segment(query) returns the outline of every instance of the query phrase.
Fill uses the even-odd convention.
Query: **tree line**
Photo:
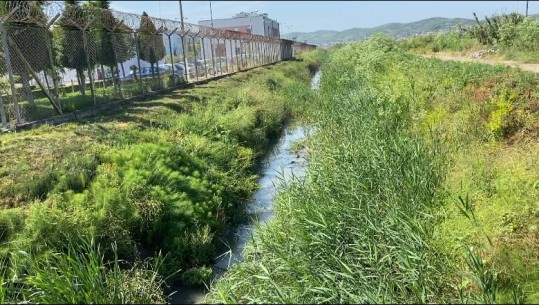
[[[19,10],[4,24],[8,43],[8,48],[13,74],[19,77],[25,91],[30,105],[35,105],[30,85],[30,81],[35,73],[44,72],[46,82],[49,87],[47,75],[51,75],[53,79],[59,79],[59,75],[54,69],[75,69],[81,95],[86,95],[86,78],[95,66],[99,66],[104,73],[104,66],[109,68],[116,80],[120,78],[119,63],[124,75],[122,63],[138,55],[140,59],[150,63],[153,72],[153,67],[166,55],[164,42],[162,36],[157,30],[155,25],[147,13],[143,12],[140,24],[136,34],[110,11],[110,1],[80,1],[70,0],[64,1],[65,7],[60,17],[51,28],[46,28],[47,17],[43,10],[47,1],[17,1],[4,1],[0,3],[0,16],[5,16],[16,7],[24,8]],[[3,66],[0,70],[1,76],[7,73]],[[97,9],[101,9],[98,14],[91,14]]]

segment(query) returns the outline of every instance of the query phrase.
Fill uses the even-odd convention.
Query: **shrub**
[[[199,286],[209,282],[211,280],[212,274],[212,269],[209,267],[195,267],[189,269],[182,274],[182,281],[188,285],[195,286]]]

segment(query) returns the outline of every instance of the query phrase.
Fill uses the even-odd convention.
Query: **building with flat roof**
[[[199,21],[199,25],[207,26],[246,33],[271,37],[280,38],[280,26],[278,22],[269,18],[267,13],[260,14],[256,11],[250,13],[240,12],[231,18],[219,19],[213,19],[213,26],[212,24],[212,20],[205,20]]]

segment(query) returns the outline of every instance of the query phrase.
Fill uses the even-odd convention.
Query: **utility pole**
[[[525,15],[527,18],[528,14],[528,7],[529,1],[527,0],[526,3],[526,13]]]
[[[181,25],[181,37],[180,35],[182,50],[184,65],[184,76],[188,83],[189,81],[189,76],[188,69],[189,69],[187,60],[184,39],[185,35],[184,26],[184,21],[182,5],[181,0],[179,0],[180,13]]]
[[[209,1],[210,5],[210,13],[211,23],[211,27],[214,27],[212,13],[212,8],[211,1]]]
[[[184,23],[183,12],[181,0],[179,0],[180,15],[181,23],[181,30],[183,33],[184,29]]]

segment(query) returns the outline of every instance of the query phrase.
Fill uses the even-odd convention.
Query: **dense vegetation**
[[[376,36],[368,41],[336,48],[322,67],[321,89],[310,116],[317,133],[307,143],[310,154],[307,182],[293,184],[277,198],[275,221],[260,229],[247,251],[244,263],[237,266],[215,284],[209,298],[211,302],[244,303],[465,303],[523,302],[534,303],[539,302],[539,263],[537,243],[539,160],[539,96],[537,75],[506,67],[444,61],[407,54],[398,47],[398,43],[385,36]]]
[[[2,285],[0,296],[2,302],[71,303],[152,303],[164,301],[164,281],[200,284],[212,275],[209,268],[226,227],[242,217],[243,207],[256,187],[255,166],[271,139],[279,135],[284,125],[296,108],[301,109],[310,96],[309,83],[317,58],[310,56],[300,61],[280,63],[273,67],[260,68],[192,89],[178,90],[157,100],[147,100],[84,122],[42,127],[29,131],[1,135],[0,140],[0,253]]]
[[[539,26],[539,20],[534,16],[525,17],[516,13],[504,15],[496,15],[481,21],[475,15],[477,23],[470,27],[460,27],[450,32],[415,37],[401,42],[403,48],[425,53],[444,51],[461,52],[466,53],[480,49],[493,48],[498,49],[495,55],[507,59],[513,59],[525,62],[539,62],[538,54]]]

